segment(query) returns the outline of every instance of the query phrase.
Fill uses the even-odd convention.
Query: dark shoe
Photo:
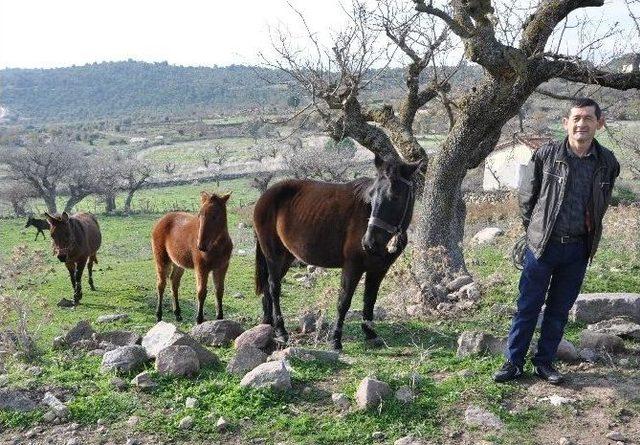
[[[501,383],[516,379],[523,375],[523,371],[522,367],[516,365],[509,361],[506,361],[498,372],[494,374],[494,381],[500,383]]]
[[[558,384],[563,383],[564,379],[563,375],[556,370],[552,365],[534,365],[534,374],[552,384]]]

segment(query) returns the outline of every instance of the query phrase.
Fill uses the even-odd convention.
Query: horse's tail
[[[90,256],[89,261],[95,264],[98,264],[97,255],[96,253],[95,253]]]
[[[254,231],[254,236],[256,241],[255,268],[255,292],[258,296],[264,293],[268,280],[268,271],[266,259],[263,252],[256,234]]]

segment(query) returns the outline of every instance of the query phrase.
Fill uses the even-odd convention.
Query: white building
[[[488,191],[504,189],[517,189],[523,172],[532,155],[535,150],[551,139],[545,136],[531,136],[515,135],[512,140],[498,144],[485,160],[485,164],[483,180],[483,190]]]

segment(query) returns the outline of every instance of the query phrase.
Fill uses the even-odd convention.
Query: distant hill
[[[284,83],[281,74],[275,71],[256,67],[232,66],[219,68],[174,66],[167,63],[150,63],[128,61],[97,63],[64,68],[46,69],[0,69],[0,105],[8,110],[10,115],[21,120],[48,121],[68,121],[142,114],[178,114],[206,108],[231,110],[259,106],[284,104],[294,92]]]

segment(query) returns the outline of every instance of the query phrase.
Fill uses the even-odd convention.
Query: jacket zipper
[[[558,177],[561,188],[561,192],[560,197],[557,204],[554,209],[552,221],[548,229],[544,239],[541,247],[540,252],[544,252],[548,243],[550,237],[558,215],[559,209],[563,202],[566,189],[566,183],[565,178],[567,178],[570,173],[569,164],[561,160],[556,159],[555,162],[560,163],[564,165],[566,169],[566,174],[564,177],[550,173],[547,173],[553,176]]]

